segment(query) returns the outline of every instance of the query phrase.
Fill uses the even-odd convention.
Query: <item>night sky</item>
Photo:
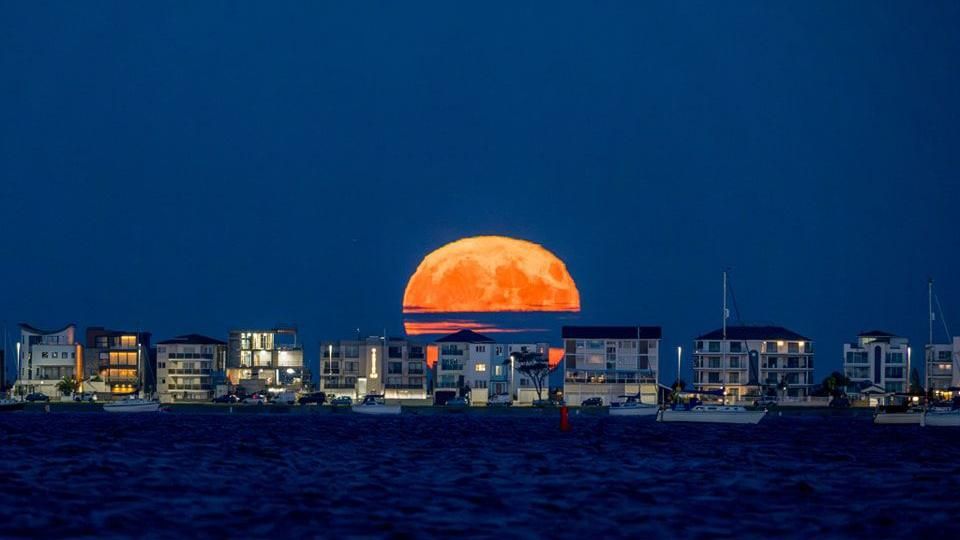
[[[156,340],[192,331],[224,338],[231,327],[297,323],[314,363],[319,339],[402,331],[401,299],[407,280],[427,252],[466,235],[501,234],[541,243],[565,261],[581,292],[583,311],[568,323],[663,325],[667,351],[720,325],[721,270],[729,266],[743,321],[781,324],[817,340],[818,380],[841,363],[841,345],[862,330],[879,328],[907,335],[916,347],[926,342],[926,278],[933,276],[947,317],[960,333],[960,231],[957,224],[960,127],[960,2],[604,2],[600,3],[328,2],[223,3],[209,2],[5,2],[0,2],[0,318],[13,334],[19,321],[55,328],[67,323],[152,330]],[[673,378],[673,353],[665,354],[665,378]]]

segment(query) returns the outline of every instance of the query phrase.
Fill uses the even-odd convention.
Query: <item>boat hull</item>
[[[679,410],[665,409],[658,415],[657,420],[661,422],[715,423],[734,424],[757,424],[765,416],[767,411],[713,411]]]
[[[960,427],[960,411],[956,412],[942,413],[924,413],[922,424],[926,426],[939,427]]]
[[[401,406],[377,405],[373,406],[367,405],[352,405],[352,411],[359,414],[376,415],[398,415],[401,411]]]
[[[152,402],[150,403],[126,404],[119,403],[111,404],[105,404],[102,409],[107,412],[118,413],[143,413],[158,412],[160,407],[159,402]]]
[[[919,413],[879,413],[874,416],[874,424],[893,425],[900,425],[911,424],[916,425],[920,424],[922,415]]]
[[[640,407],[611,407],[609,410],[609,416],[655,416],[659,410],[659,408],[655,406],[642,406]]]

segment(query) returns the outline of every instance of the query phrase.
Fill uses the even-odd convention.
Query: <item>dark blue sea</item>
[[[647,420],[574,415],[572,432],[559,432],[557,415],[403,415],[399,417],[361,417],[349,414],[198,414],[112,415],[101,413],[19,413],[0,414],[0,538],[116,537],[286,539],[320,537],[604,538],[649,535],[672,538],[955,537],[960,530],[960,429],[871,425],[869,417],[770,417],[758,426],[663,425]]]

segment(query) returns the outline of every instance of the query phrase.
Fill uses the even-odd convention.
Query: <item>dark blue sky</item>
[[[839,365],[841,343],[874,326],[906,334],[918,345],[926,340],[926,278],[933,274],[949,319],[960,325],[960,236],[957,222],[960,127],[960,5],[955,2],[704,2],[555,4],[376,3],[6,2],[0,3],[0,220],[4,248],[0,273],[0,316],[12,330],[15,322],[145,327],[161,338],[193,331],[223,336],[229,327],[297,322],[313,356],[321,337],[349,337],[356,327],[400,333],[402,289],[422,256],[445,242],[475,234],[506,234],[542,243],[565,260],[580,289],[584,309],[578,322],[662,324],[670,350],[719,325],[720,270],[730,266],[744,320],[780,323],[818,340],[818,378]]]

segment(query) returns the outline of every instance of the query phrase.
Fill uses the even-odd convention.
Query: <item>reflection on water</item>
[[[868,418],[772,418],[758,426],[665,425],[637,419],[574,415],[572,433],[560,433],[553,412],[548,415],[405,415],[390,418],[344,415],[205,415],[7,414],[0,416],[0,479],[0,537],[150,536],[165,537],[202,536],[276,537],[357,536],[606,537],[650,534],[686,537],[941,537],[960,528],[956,482],[960,477],[960,430],[871,425]]]

